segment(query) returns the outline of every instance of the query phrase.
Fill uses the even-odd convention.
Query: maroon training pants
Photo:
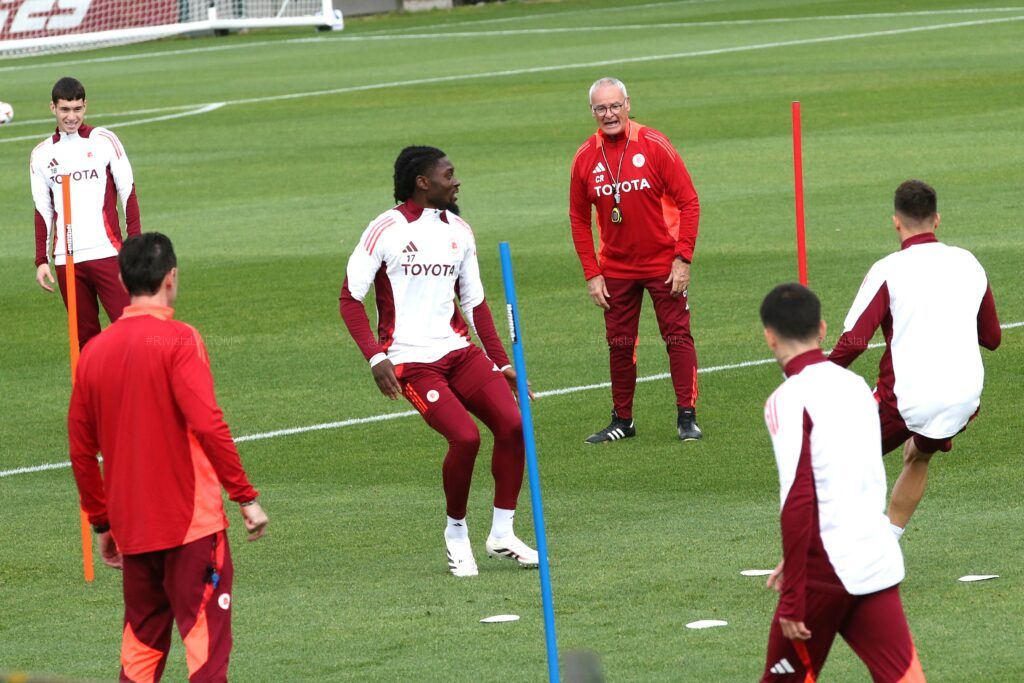
[[[495,485],[494,506],[503,509],[515,509],[523,478],[525,457],[521,417],[514,397],[504,376],[490,359],[475,345],[454,351],[432,363],[404,363],[395,368],[403,389],[404,395],[423,416],[427,423],[447,439],[449,446],[442,468],[447,514],[454,519],[465,518],[473,470],[480,443],[480,433],[470,414],[479,418],[493,433],[494,445],[491,467]]]
[[[609,348],[613,406],[618,416],[625,419],[631,418],[636,379],[636,353],[639,323],[644,290],[650,293],[659,327],[669,358],[670,372],[679,407],[694,407],[698,396],[697,377],[697,359],[693,339],[690,332],[690,316],[688,298],[685,294],[676,298],[671,297],[671,286],[665,283],[666,277],[636,280],[605,277],[605,284],[610,296],[608,300],[610,307],[605,313],[606,335]]]
[[[120,681],[139,683],[160,680],[170,647],[172,620],[177,623],[185,647],[190,683],[227,681],[228,660],[232,644],[231,623],[231,595],[233,568],[226,533],[222,531],[181,546],[153,552],[123,556],[123,584],[125,607],[125,622],[122,645]]]
[[[74,263],[79,342],[80,350],[93,337],[101,331],[99,315],[99,303],[105,310],[111,323],[117,320],[125,307],[129,304],[129,296],[119,278],[119,266],[117,256]],[[66,277],[66,266],[56,265],[58,287],[67,308]]]

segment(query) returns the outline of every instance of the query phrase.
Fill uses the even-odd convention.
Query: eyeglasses
[[[599,105],[591,107],[593,113],[601,117],[609,111],[613,114],[618,114],[624,106],[625,102],[618,102],[607,105]]]

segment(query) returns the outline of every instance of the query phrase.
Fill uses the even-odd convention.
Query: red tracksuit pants
[[[232,644],[231,621],[231,595],[233,568],[226,533],[222,531],[178,547],[146,553],[123,556],[123,583],[125,607],[125,622],[122,645],[120,682],[147,683],[159,681],[163,672],[171,642],[172,621],[176,622],[185,647],[190,683],[227,681],[228,660]]]
[[[667,275],[663,277],[641,280],[620,279],[605,277],[605,284],[610,296],[608,300],[610,307],[605,313],[606,335],[610,353],[610,366],[613,406],[618,416],[626,419],[631,418],[637,373],[636,366],[636,349],[639,341],[638,332],[644,290],[650,293],[659,327],[669,358],[670,372],[679,407],[695,407],[698,393],[697,378],[697,357],[690,329],[690,315],[687,295],[672,298],[670,285],[666,284]]]
[[[75,263],[75,280],[79,343],[80,348],[101,331],[99,312],[99,303],[103,306],[111,323],[117,320],[130,301],[129,296],[119,278],[119,266],[117,256],[107,258]],[[56,265],[58,287],[67,308],[67,297],[66,266]]]
[[[904,613],[897,585],[875,593],[859,596],[807,590],[805,624],[812,634],[807,641],[790,641],[783,635],[777,613],[773,618],[769,638],[766,664],[761,683],[814,683],[819,676],[837,632],[841,635],[867,667],[875,683],[924,683],[925,679]]]
[[[473,470],[480,443],[479,431],[470,414],[475,415],[493,432],[494,440],[491,468],[495,484],[494,507],[515,510],[523,479],[525,456],[521,418],[516,401],[504,376],[490,359],[476,346],[472,345],[455,351],[432,363],[405,363],[396,367],[396,373],[403,387],[403,393],[430,426],[445,437],[449,445],[442,468],[447,515],[455,519],[465,518]]]

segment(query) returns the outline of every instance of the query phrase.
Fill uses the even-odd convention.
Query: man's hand
[[[791,621],[780,617],[779,621],[781,629],[785,637],[790,640],[809,640],[812,634],[802,621]]]
[[[36,273],[36,280],[40,287],[49,292],[53,292],[54,288],[50,285],[54,284],[54,280],[48,263],[38,265]],[[45,283],[47,279],[50,284]]]
[[[781,593],[783,585],[783,574],[784,560],[780,560],[776,568],[772,571],[767,580],[766,585],[767,587]]]
[[[120,570],[123,566],[123,560],[112,534],[109,530],[96,535],[102,561],[109,567]]]
[[[677,257],[673,260],[671,273],[665,283],[671,285],[671,296],[676,298],[684,294],[688,288],[690,280],[690,264],[686,263]]]
[[[588,293],[595,305],[607,310],[611,307],[608,301],[610,295],[606,287],[603,275],[597,275],[587,281]]]
[[[517,375],[513,367],[509,366],[502,371],[502,372],[510,386],[514,397],[518,400],[518,394]],[[535,399],[534,393],[530,387],[529,383],[527,383],[528,389],[528,396],[531,401]]]
[[[392,400],[397,400],[402,392],[402,388],[394,371],[394,366],[390,360],[385,359],[373,366],[371,369],[374,379],[383,395]]]
[[[254,502],[248,505],[240,506],[240,510],[243,518],[243,522],[248,532],[248,541],[254,541],[264,536],[266,532],[266,528],[269,521],[268,517],[258,502]]]

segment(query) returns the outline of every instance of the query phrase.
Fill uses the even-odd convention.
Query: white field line
[[[633,64],[736,53],[786,47],[809,45],[947,29],[978,26],[1024,20],[1024,15],[1010,17],[950,23],[868,32],[744,45],[712,49],[576,63],[423,78],[370,84],[225,101],[217,103],[195,104],[196,110],[166,117],[113,124],[109,127],[134,125],[203,113],[222,106],[263,103],[402,87],[552,72],[627,64]],[[40,136],[23,136],[11,138],[0,139],[0,144],[35,139]]]
[[[373,416],[285,429],[240,436],[233,438],[236,443],[261,440],[292,435],[392,420],[417,415],[416,410],[381,414]],[[565,395],[610,387],[610,382],[597,383],[537,392],[535,397],[540,398]],[[698,369],[698,375],[771,364],[777,361],[773,358],[706,367]],[[70,461],[65,461],[0,471],[0,478],[24,474],[70,467]],[[636,382],[647,382],[670,378],[670,373],[659,373],[638,378]],[[1000,325],[1005,330],[1024,327],[1024,321]],[[868,345],[869,349],[880,348],[885,344],[877,343]]]
[[[523,16],[473,20],[461,22],[451,22],[434,24],[429,27],[419,26],[400,29],[386,29],[368,32],[360,35],[375,35],[398,34],[417,30],[422,31],[428,28],[436,28],[472,26],[483,24],[506,23],[523,20],[543,19],[578,14],[593,14],[605,12],[633,11],[637,9],[652,9],[675,5],[682,6],[689,3],[673,2],[657,2],[644,5],[625,6],[541,13]],[[1020,7],[1002,7],[998,8],[956,8],[941,10],[931,10],[879,13],[868,13],[863,16],[920,16],[948,14],[972,14],[979,13],[1017,11],[1024,8]],[[821,15],[816,17],[794,17],[790,20],[845,18],[858,15]],[[738,24],[756,20],[723,20],[726,26],[734,22]],[[708,2],[715,2],[719,0],[704,0]]]
[[[654,31],[678,29],[750,25],[785,24],[801,22],[905,17],[957,13],[957,11],[920,11],[918,12],[898,12],[783,18],[769,18],[742,20],[732,20],[627,24],[600,26],[586,26],[468,31],[372,35],[368,34],[343,37],[336,39],[340,42],[381,41],[514,36],[588,32],[623,31]],[[1007,8],[1002,11],[1024,11],[1024,7]],[[974,12],[970,10],[960,10],[959,13]]]
[[[89,119],[130,116],[191,109],[196,106],[194,104],[142,109],[123,112],[103,113],[91,113],[87,115]],[[4,124],[5,129],[18,126],[48,124],[52,125],[54,121],[53,115],[43,118],[24,120],[19,120]]]
[[[401,31],[419,30],[423,32],[424,27],[328,37],[314,37],[229,43],[229,44],[144,52],[125,55],[13,65],[0,67],[0,73],[20,71],[38,68],[73,66],[185,55],[288,44],[324,44],[336,42],[352,42],[393,39],[414,39],[457,37],[482,37],[498,35],[518,35],[536,33],[617,30],[655,30],[663,28],[679,28],[800,22],[905,17],[915,17],[1024,11],[1024,6],[1018,7],[976,8],[815,16],[809,17],[774,18],[696,22],[679,22],[668,24],[636,24],[621,26],[576,27],[561,29],[526,29],[502,31],[458,32],[419,34],[405,34]],[[489,23],[547,17],[553,14],[544,14],[437,25],[461,26],[466,24]],[[653,6],[678,3],[654,3]],[[588,13],[602,10],[580,10]],[[621,8],[603,8],[608,10]]]
[[[154,117],[122,122],[117,122],[108,124],[103,127],[110,128],[118,128],[177,119],[212,112],[226,105],[220,101],[219,103],[210,103],[188,111]],[[0,144],[14,142],[29,140],[38,140],[42,138],[39,134],[1,139]]]

